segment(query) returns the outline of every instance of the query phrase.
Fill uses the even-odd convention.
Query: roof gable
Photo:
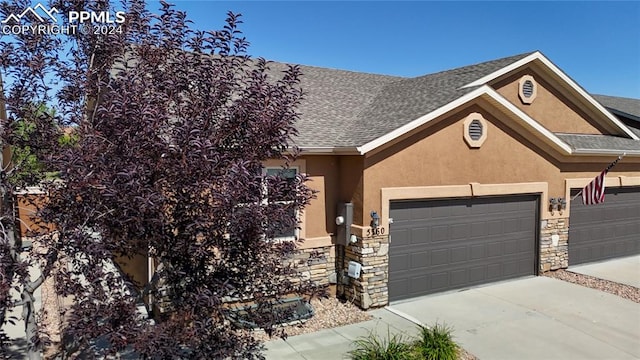
[[[541,52],[536,51],[521,59],[465,85],[464,87],[472,87],[496,82],[500,79],[527,66],[535,67],[540,72],[547,76],[548,80],[553,82],[559,88],[570,94],[575,101],[577,105],[591,113],[594,114],[594,120],[600,121],[601,125],[608,128],[615,134],[637,140],[640,138],[607,110],[597,101],[570,77],[548,59]]]

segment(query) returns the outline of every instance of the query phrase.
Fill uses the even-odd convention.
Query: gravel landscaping
[[[544,276],[550,277],[587,287],[609,293],[635,302],[640,304],[640,289],[632,286],[598,278],[586,275],[580,274],[565,270],[558,270],[550,272],[544,273]]]
[[[366,321],[373,319],[371,315],[349,302],[342,301],[334,297],[321,299],[315,298],[310,301],[315,313],[313,317],[305,322],[300,324],[286,326],[284,329],[288,337],[292,336],[315,332],[321,330]],[[268,336],[262,331],[255,331],[254,336],[264,341],[270,340]]]

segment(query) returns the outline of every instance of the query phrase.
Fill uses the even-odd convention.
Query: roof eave
[[[577,148],[572,150],[572,154],[576,155],[587,156],[607,156],[616,155],[621,156],[619,155],[632,156],[640,156],[640,150],[631,150],[609,149],[595,149]]]
[[[303,146],[299,147],[301,155],[361,155],[361,154],[356,147],[306,147]]]

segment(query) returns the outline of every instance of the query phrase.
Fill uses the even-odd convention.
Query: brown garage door
[[[522,196],[391,202],[390,216],[393,220],[391,227],[391,240],[389,256],[389,296],[391,301],[517,277],[536,274],[536,245],[538,217],[538,196]]]
[[[569,224],[569,265],[573,265],[638,254],[640,253],[640,188],[636,187],[628,188],[608,188],[605,192],[605,201],[599,204],[586,206],[582,204],[580,197],[571,202],[571,210]]]

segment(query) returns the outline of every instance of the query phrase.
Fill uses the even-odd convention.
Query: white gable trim
[[[419,127],[473,100],[482,96],[488,96],[511,112],[524,122],[530,129],[546,138],[558,149],[568,155],[572,153],[571,147],[551,132],[545,128],[490,87],[485,85],[439,108],[432,112],[422,116],[401,127],[396,129],[389,133],[357,148],[360,154],[365,154],[401,136],[406,134]]]
[[[553,133],[536,121],[490,87],[486,86],[487,90],[487,93],[491,98],[499,103],[512,113],[514,114],[536,132],[546,138],[551,141],[551,143],[568,155],[572,154],[573,152],[572,148]]]
[[[638,136],[630,130],[620,121],[608,111],[589,94],[576,83],[560,69],[549,60],[541,52],[537,51],[522,59],[511,64],[462,87],[465,88],[484,85],[489,82],[501,76],[517,69],[535,60],[542,62],[547,68],[575,91],[592,105],[620,130],[631,139],[640,140]]]
[[[511,64],[485,76],[470,83],[461,87],[462,88],[466,88],[479,86],[484,85],[488,82],[510,72],[519,68],[536,59],[545,58],[539,51],[533,53]]]

